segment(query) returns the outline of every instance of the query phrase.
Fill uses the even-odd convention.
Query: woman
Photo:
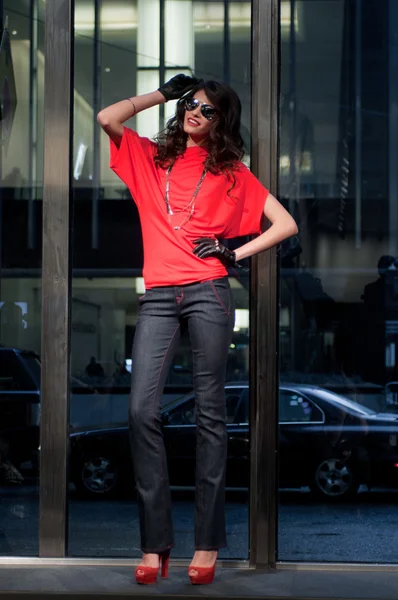
[[[142,561],[135,571],[138,583],[156,583],[160,563],[166,577],[170,550],[173,545],[170,496],[166,460],[161,431],[160,410],[162,391],[178,340],[185,329],[189,332],[193,354],[197,431],[195,538],[195,553],[189,568],[189,577],[193,583],[212,583],[219,548],[225,546],[224,487],[226,459],[225,397],[224,390],[227,356],[233,329],[233,304],[227,276],[227,266],[236,266],[238,261],[270,248],[297,232],[296,222],[242,163],[243,143],[240,133],[241,106],[238,96],[229,86],[213,81],[206,82],[179,74],[152,93],[126,99],[102,110],[97,120],[111,139],[111,167],[127,185],[139,210],[143,237],[145,294],[140,300],[140,311],[134,339],[132,381],[129,420],[132,455],[140,514]],[[172,99],[178,99],[176,114],[155,142],[140,136],[122,124],[137,113]],[[218,240],[251,234],[259,236],[232,252]],[[271,227],[261,234],[261,223],[264,216],[272,223]]]

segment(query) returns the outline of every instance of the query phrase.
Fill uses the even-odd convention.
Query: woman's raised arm
[[[164,95],[158,90],[150,93],[125,99],[109,106],[100,111],[97,116],[97,120],[103,129],[115,143],[118,147],[123,134],[123,123],[138,113],[149,108],[160,104],[166,102]]]
[[[123,134],[123,123],[136,114],[142,111],[173,99],[178,99],[196,85],[199,81],[197,78],[184,75],[185,74],[178,74],[164,84],[156,91],[146,94],[125,99],[101,110],[97,116],[97,121],[118,147]]]

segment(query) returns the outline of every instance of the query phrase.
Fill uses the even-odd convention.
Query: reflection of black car
[[[357,403],[318,387],[288,384],[280,386],[279,413],[279,446],[280,488],[308,486],[322,497],[345,497],[356,492],[359,484],[376,485],[398,485],[398,423],[396,415],[379,414]],[[71,433],[71,479],[80,491],[104,496],[133,482],[127,426]],[[169,404],[162,410],[164,438],[167,450],[171,486],[194,487],[195,475],[195,412],[194,397],[192,393]],[[228,437],[227,488],[248,488],[249,428],[248,424],[249,390],[246,384],[226,385],[227,421]]]
[[[24,462],[31,460],[37,468],[38,451],[40,440],[40,415],[41,411],[40,394],[41,364],[38,355],[32,351],[26,351],[10,347],[0,346],[0,454],[6,452],[8,458],[18,467]],[[94,390],[89,386],[71,377],[71,392],[79,394],[93,394]]]
[[[22,462],[35,457],[39,444],[40,402],[40,365],[38,357],[35,353],[0,346],[0,437],[9,449],[9,457],[14,464],[18,465]]]

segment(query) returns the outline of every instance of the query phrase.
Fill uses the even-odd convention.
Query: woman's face
[[[214,119],[210,120],[203,116],[201,109],[202,103],[213,107],[213,105],[208,99],[204,91],[205,90],[200,90],[195,93],[194,98],[198,100],[201,103],[191,111],[186,109],[184,119],[184,131],[194,143],[201,143],[205,139],[206,139],[214,122]]]

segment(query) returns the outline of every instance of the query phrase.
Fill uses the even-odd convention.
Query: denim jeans
[[[184,330],[188,329],[193,355],[194,385],[197,425],[195,532],[195,548],[199,550],[214,550],[226,545],[224,504],[227,437],[225,422],[225,394],[224,390],[228,349],[231,342],[234,319],[233,299],[227,277],[181,286],[150,288],[140,300],[140,308],[134,340],[132,358],[132,383],[129,410],[129,431],[139,509],[142,552],[155,554],[174,545],[169,484],[165,451],[161,429],[161,400],[165,383],[178,342]]]

